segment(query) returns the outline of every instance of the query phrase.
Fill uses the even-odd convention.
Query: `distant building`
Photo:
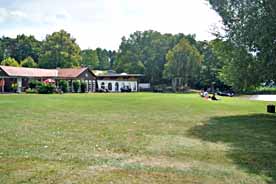
[[[93,72],[96,76],[97,80],[97,89],[103,90],[107,90],[111,92],[121,92],[129,89],[129,90],[134,92],[138,91],[138,82],[140,77],[144,75],[138,74],[137,74],[117,73],[113,71],[107,71],[93,70]]]
[[[151,90],[151,84],[149,83],[139,83],[138,88],[139,86],[139,90],[143,91],[147,91]]]
[[[16,86],[16,92],[23,92],[28,89],[28,85],[30,80],[36,80],[43,81],[49,79],[53,79],[58,87],[59,80],[65,80],[69,82],[69,91],[73,93],[73,81],[78,80],[86,83],[86,92],[95,92],[103,89],[110,92],[120,92],[125,89],[129,89],[132,91],[138,91],[138,78],[143,75],[137,74],[125,74],[127,73],[118,74],[112,71],[92,71],[88,68],[76,68],[54,69],[26,68],[22,67],[0,66],[0,92],[12,92],[12,86]]]

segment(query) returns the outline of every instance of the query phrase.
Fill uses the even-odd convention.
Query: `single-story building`
[[[117,73],[113,71],[107,71],[93,70],[93,73],[96,75],[97,79],[97,83],[98,89],[102,89],[104,90],[106,89],[111,92],[120,92],[124,89],[128,89],[133,92],[137,92],[138,90],[138,82],[140,77],[144,75],[138,74],[133,74],[121,73]]]
[[[36,80],[43,81],[48,79],[52,79],[56,81],[57,87],[59,80],[67,80],[69,83],[69,91],[73,92],[73,88],[72,86],[74,80],[78,80],[86,82],[87,86],[87,92],[96,92],[96,76],[87,68],[77,68],[55,69],[48,69],[32,68],[18,67],[4,66],[0,66],[0,90],[3,94],[3,92],[11,92],[12,84],[16,84],[17,88],[16,92],[20,93],[20,92],[24,91],[28,88],[28,84],[30,80]]]
[[[134,91],[138,91],[138,84],[139,78],[143,75],[137,74],[129,74],[123,73],[119,74],[112,71],[97,71],[99,70],[92,71],[88,68],[74,68],[52,69],[28,68],[22,67],[0,66],[0,92],[11,92],[12,86],[14,84],[16,84],[16,92],[20,93],[21,92],[27,90],[28,86],[30,80],[36,80],[43,81],[49,79],[55,80],[57,87],[60,80],[65,80],[69,82],[69,91],[74,93],[73,86],[73,80],[79,80],[87,83],[87,87],[86,92],[94,92],[100,89],[104,89],[113,92],[121,92],[122,89],[126,87]]]

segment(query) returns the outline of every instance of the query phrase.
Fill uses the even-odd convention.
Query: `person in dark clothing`
[[[211,98],[211,100],[217,101],[218,99],[216,97],[214,92]]]

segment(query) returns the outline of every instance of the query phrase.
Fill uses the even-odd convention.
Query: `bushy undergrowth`
[[[69,90],[69,85],[68,81],[64,80],[61,80],[59,83],[59,88],[63,91],[61,92],[67,93]]]
[[[259,87],[254,90],[251,90],[245,93],[248,94],[276,94],[276,88],[274,87]]]
[[[76,80],[74,81],[73,82],[73,88],[75,93],[79,92],[80,87],[81,85],[80,81]]]
[[[51,84],[46,84],[44,83],[38,87],[38,93],[43,94],[50,94],[54,93],[55,87],[55,86]]]

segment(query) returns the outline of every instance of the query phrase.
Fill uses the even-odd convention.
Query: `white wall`
[[[105,90],[106,89],[108,89],[108,84],[111,83],[112,85],[112,90],[109,91],[114,92],[118,92],[122,91],[120,89],[124,86],[128,86],[132,89],[130,90],[136,92],[138,87],[137,85],[137,81],[123,81],[119,80],[121,81],[113,80],[97,80],[98,88],[101,89],[102,87],[102,83],[104,83]],[[115,86],[117,82],[119,84],[118,91],[116,91]]]
[[[139,89],[150,89],[151,87],[150,83],[139,83]]]

